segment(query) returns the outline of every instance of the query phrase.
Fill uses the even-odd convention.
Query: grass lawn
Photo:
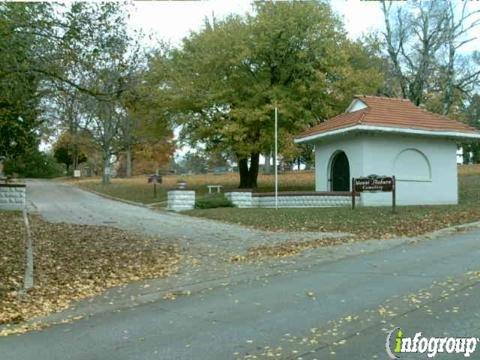
[[[104,226],[73,225],[60,223],[49,223],[36,216],[30,216],[34,247],[34,287],[24,295],[20,294],[23,280],[24,264],[24,226],[21,213],[0,212],[0,246],[2,250],[0,257],[0,324],[17,323],[66,308],[72,301],[98,294],[107,288],[137,280],[167,276],[176,269],[180,257],[173,246],[163,245],[159,240]],[[0,336],[9,334],[11,329],[0,330]]]
[[[197,209],[186,213],[190,215],[240,224],[273,231],[338,231],[354,233],[357,238],[367,239],[372,238],[386,238],[403,235],[412,236],[459,224],[480,221],[480,166],[461,166],[459,172],[460,204],[456,206],[414,206],[398,207],[397,214],[392,214],[389,207],[365,208],[359,208],[353,211],[349,208],[272,209],[245,209],[229,208],[207,209],[203,210]]]
[[[188,188],[196,191],[197,197],[202,196],[208,193],[207,185],[219,184],[224,186],[223,191],[237,188],[239,183],[239,177],[237,173],[228,173],[224,174],[211,174],[189,175],[182,176],[174,175],[163,176],[163,184],[157,186],[157,197],[153,198],[153,184],[148,184],[146,176],[139,176],[127,179],[113,179],[111,184],[102,186],[100,178],[89,178],[78,180],[68,179],[67,182],[76,184],[80,187],[123,199],[148,204],[165,201],[167,198],[167,191],[175,187],[178,180],[186,180]],[[284,174],[279,174],[279,191],[290,191],[297,190],[314,191],[314,172],[289,172]],[[258,179],[258,187],[257,191],[262,192],[274,191],[274,176],[261,174]]]

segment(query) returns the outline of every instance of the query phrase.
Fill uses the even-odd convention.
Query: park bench
[[[208,190],[209,194],[212,193],[212,189],[216,189],[217,191],[215,192],[220,193],[222,188],[223,188],[223,185],[207,185]]]

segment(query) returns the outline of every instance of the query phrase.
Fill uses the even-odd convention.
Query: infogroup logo
[[[477,344],[480,342],[480,338],[471,337],[467,338],[457,337],[422,337],[422,332],[415,333],[414,337],[405,337],[402,329],[397,327],[388,333],[386,340],[386,351],[390,359],[399,359],[401,353],[412,353],[427,354],[427,358],[433,358],[442,353],[453,354],[461,354],[465,357],[469,357],[475,352]]]

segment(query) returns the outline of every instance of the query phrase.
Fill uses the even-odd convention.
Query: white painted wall
[[[316,183],[316,191],[331,191],[331,184],[328,180],[330,177],[330,163],[333,156],[337,151],[344,151],[349,161],[350,167],[350,177],[356,177],[363,176],[364,172],[364,158],[363,154],[364,142],[362,137],[358,135],[351,135],[340,138],[324,140],[315,144],[315,167],[316,175],[315,179]]]
[[[456,143],[452,140],[404,135],[362,133],[342,138],[315,143],[316,167],[316,191],[330,191],[328,180],[329,173],[330,159],[337,150],[341,150],[345,152],[349,160],[351,177],[367,176],[372,174],[383,175],[395,175],[397,179],[397,204],[402,205],[453,204],[458,204],[458,183],[457,178]],[[363,193],[361,203],[366,206],[391,205],[391,193]]]
[[[358,99],[354,99],[350,105],[347,109],[347,112],[352,112],[366,108],[367,106],[365,103]]]

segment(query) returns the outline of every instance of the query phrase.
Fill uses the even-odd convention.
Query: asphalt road
[[[180,297],[172,301],[160,300],[115,311],[108,311],[68,324],[56,325],[40,331],[0,339],[0,359],[44,360],[57,359],[116,359],[222,359],[274,357],[284,359],[298,358],[307,359],[386,359],[385,342],[387,330],[400,326],[408,336],[420,331],[427,336],[480,336],[480,276],[475,272],[480,270],[480,230],[472,230],[429,240],[408,242],[366,253],[352,254],[341,259],[315,262],[315,253],[320,259],[323,249],[316,250],[307,262],[299,262],[282,272],[259,273],[241,280],[233,279],[227,284]],[[425,359],[426,355],[407,356],[402,354],[401,359]],[[463,358],[463,356],[448,354],[437,358]],[[480,358],[480,347],[471,358]]]

